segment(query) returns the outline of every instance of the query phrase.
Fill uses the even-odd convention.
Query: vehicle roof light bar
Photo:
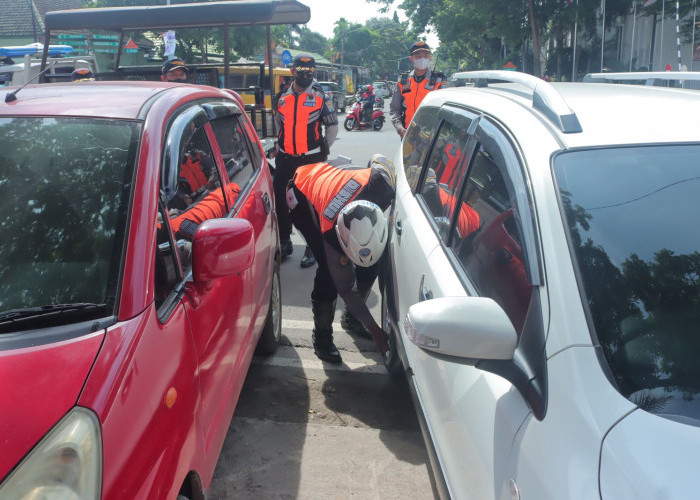
[[[588,82],[598,80],[632,81],[647,80],[646,84],[651,85],[653,80],[674,81],[682,81],[686,80],[693,81],[700,81],[700,72],[682,72],[661,71],[657,72],[632,72],[610,73],[591,73],[586,75],[583,81]]]
[[[476,87],[488,87],[488,80],[495,80],[523,85],[533,91],[533,107],[541,112],[556,126],[564,133],[579,133],[583,131],[576,115],[563,98],[550,83],[528,74],[518,72],[499,70],[475,71],[454,73],[454,77],[474,80]]]

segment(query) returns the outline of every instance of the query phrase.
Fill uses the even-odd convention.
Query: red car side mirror
[[[254,231],[250,222],[244,219],[211,219],[202,223],[197,230],[193,238],[192,255],[193,279],[195,283],[204,283],[219,278],[239,273],[247,269],[252,265],[255,253],[254,236]]]

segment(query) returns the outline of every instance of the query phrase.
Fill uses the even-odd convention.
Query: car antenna
[[[26,86],[37,78],[41,76],[55,65],[57,62],[53,62],[44,69],[20,87],[14,91],[5,95],[5,101],[7,103],[12,102],[16,100],[16,94]]]

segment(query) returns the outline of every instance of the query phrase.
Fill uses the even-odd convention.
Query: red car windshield
[[[700,162],[700,147],[696,145],[676,145],[618,148],[566,152],[555,157],[554,167],[563,213],[567,223],[584,303],[589,313],[589,326],[601,349],[619,391],[642,409],[677,420],[700,420],[700,237],[693,214],[700,214]]]
[[[134,166],[140,134],[140,123],[102,119],[17,117],[0,119],[0,227],[2,234],[0,249],[0,332],[4,320],[44,308],[53,311],[70,304],[90,314],[114,314]]]

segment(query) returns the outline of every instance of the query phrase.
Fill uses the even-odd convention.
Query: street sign
[[[292,56],[290,51],[288,50],[284,50],[281,55],[281,59],[283,64],[288,65],[292,63]]]

